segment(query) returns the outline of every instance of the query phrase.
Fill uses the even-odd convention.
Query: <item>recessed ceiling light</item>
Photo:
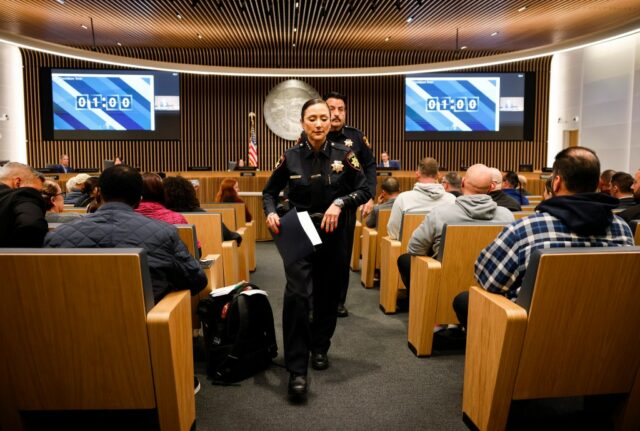
[[[411,23],[414,19],[411,15],[410,17],[408,17],[406,21],[407,23]]]
[[[518,12],[521,12],[527,9],[527,6],[522,6],[524,7],[520,7],[518,10]]]
[[[55,0],[60,4],[64,4],[65,2],[65,0]]]
[[[460,50],[464,50],[467,49],[467,46],[462,46],[461,45]]]
[[[203,38],[202,34],[197,33],[199,34],[197,34],[198,39],[202,39]]]
[[[500,33],[496,31],[496,32],[491,33],[492,38],[494,36],[496,36]]]
[[[176,12],[176,16],[178,19],[182,19],[183,18],[181,14],[178,12]]]
[[[293,28],[293,31],[294,33],[297,32],[297,28]]]
[[[86,29],[87,29],[89,28],[85,25],[83,24],[82,23],[81,28]]]
[[[384,40],[385,42],[389,42],[390,41],[390,37],[386,37]]]
[[[119,46],[122,46],[122,43],[121,42],[117,42],[118,47]]]

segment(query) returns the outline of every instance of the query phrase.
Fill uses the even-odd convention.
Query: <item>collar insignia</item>
[[[350,139],[346,139],[344,142],[344,145],[348,147],[352,147],[353,143],[354,142]]]
[[[344,166],[343,165],[342,161],[336,160],[335,159],[331,165],[333,172],[338,173],[342,172]]]

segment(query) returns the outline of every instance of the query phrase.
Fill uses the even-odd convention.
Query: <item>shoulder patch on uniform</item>
[[[357,170],[360,170],[361,166],[359,161],[356,156],[353,152],[349,152],[346,157],[347,163],[353,168]]]
[[[368,148],[371,149],[371,146],[367,137],[365,136],[363,136],[363,141]]]
[[[282,166],[285,160],[285,158],[284,153],[277,162],[274,168],[274,170],[276,170]]]

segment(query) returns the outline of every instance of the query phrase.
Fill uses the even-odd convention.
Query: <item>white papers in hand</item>
[[[299,212],[297,214],[301,224],[305,232],[311,241],[314,246],[322,244],[320,237],[307,211]]]

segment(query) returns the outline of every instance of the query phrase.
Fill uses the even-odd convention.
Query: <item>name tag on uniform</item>
[[[292,175],[291,174],[290,179],[301,179],[302,176],[300,175]]]

